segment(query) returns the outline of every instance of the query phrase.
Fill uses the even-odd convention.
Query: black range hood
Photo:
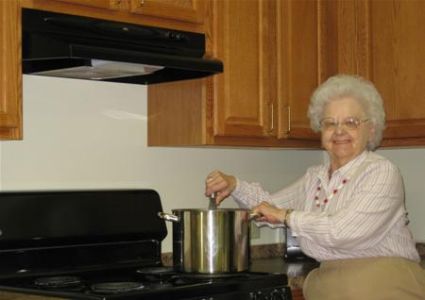
[[[218,60],[205,58],[205,34],[115,22],[104,20],[29,9],[22,9],[23,46],[22,51],[23,73],[48,76],[142,84],[148,84],[198,78],[212,75],[223,71],[223,63]]]

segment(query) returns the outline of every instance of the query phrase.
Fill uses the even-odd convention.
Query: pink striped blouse
[[[262,201],[268,201],[279,207],[291,208],[295,210],[291,215],[289,225],[296,236],[303,252],[319,261],[353,258],[389,256],[405,258],[419,262],[419,256],[411,233],[407,226],[408,221],[404,201],[404,189],[401,175],[397,167],[387,159],[373,152],[366,151],[333,173],[330,179],[328,174],[329,164],[310,167],[304,176],[291,185],[273,194],[269,194],[258,183],[248,183],[239,179],[232,196],[242,207],[253,207]]]

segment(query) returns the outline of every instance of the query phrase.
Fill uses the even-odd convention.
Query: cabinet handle
[[[287,134],[289,134],[291,130],[291,108],[288,104],[287,108],[287,112],[288,116],[287,121],[288,119],[287,128]]]
[[[274,103],[272,103],[274,102],[270,103],[270,111],[271,115],[270,122],[271,123],[270,126],[269,132],[272,133],[273,133],[274,129]]]

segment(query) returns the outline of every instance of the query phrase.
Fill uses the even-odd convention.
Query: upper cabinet
[[[124,22],[156,26],[167,28],[200,32],[204,32],[204,22],[206,18],[206,3],[210,0],[89,0],[20,0],[22,6],[30,8],[53,11],[99,18],[109,19]]]
[[[204,23],[205,7],[206,0],[93,0],[89,1],[85,0],[55,0],[57,1],[71,4],[75,4],[90,7],[128,11],[142,15],[151,16],[188,22],[199,23]]]
[[[278,1],[277,32],[277,102],[277,135],[279,139],[319,140],[319,135],[314,133],[311,129],[307,113],[310,97],[316,87],[328,77],[338,72],[332,56],[333,49],[332,30],[335,25],[328,15],[332,2],[324,1],[298,0],[300,1]]]
[[[215,78],[213,94],[214,124],[212,130],[215,137],[232,137],[267,138],[273,134],[273,125],[271,121],[272,105],[276,97],[275,88],[276,73],[273,67],[276,63],[276,51],[269,45],[275,45],[276,33],[275,22],[276,6],[273,1],[216,1],[214,9],[213,37],[214,55],[223,60],[224,64],[224,73]]]
[[[20,23],[20,9],[18,1],[0,1],[0,91],[0,139],[18,139],[22,137],[21,122],[21,97],[22,93],[21,80],[21,59],[20,38],[21,34],[19,25]]]
[[[149,87],[148,98],[149,124],[148,128],[150,145],[213,145],[236,146],[312,147],[319,147],[319,141],[308,126],[306,111],[298,113],[308,105],[309,96],[320,80],[319,63],[320,59],[317,54],[318,41],[319,13],[317,2],[311,1],[269,1],[235,1],[212,1],[210,9],[211,13],[209,32],[211,39],[210,52],[224,62],[224,73],[207,79],[189,82],[163,84]],[[302,48],[300,34],[308,35],[310,47]],[[313,17],[306,27],[305,16],[306,11]],[[293,62],[293,56],[299,57],[302,62]],[[288,79],[299,86],[289,84]],[[284,89],[291,86],[290,93]],[[291,119],[291,110],[296,113]]]
[[[16,0],[0,2],[1,25],[0,30],[1,53],[0,58],[0,139],[18,139],[22,137],[21,24],[21,7],[40,9],[139,24],[206,33],[207,55],[222,59],[225,73],[202,79],[152,85],[148,87],[148,144],[162,146],[237,146],[319,148],[319,137],[310,129],[307,111],[310,96],[314,89],[329,76],[339,73],[359,74],[373,81],[382,94],[387,115],[387,128],[384,134],[383,146],[410,146],[425,145],[425,75],[423,71],[425,67],[424,40],[422,36],[425,31],[425,1],[417,0],[406,1],[400,0],[375,1],[371,0],[271,0],[267,1],[253,0],[92,0]]]
[[[422,34],[425,30],[425,1],[388,0],[384,1],[360,0],[312,1],[308,0],[256,1],[212,1],[209,31],[212,41],[210,51],[224,62],[224,73],[208,80],[149,87],[149,145],[218,145],[241,146],[318,147],[319,139],[310,129],[307,111],[310,95],[316,87],[330,76],[339,73],[359,74],[373,81],[382,94],[387,115],[387,128],[384,134],[383,146],[412,146],[425,145],[425,90],[424,79],[425,55],[422,49],[425,45]]]
[[[152,16],[164,18],[174,19],[187,22],[198,23],[203,23],[205,19],[205,12],[207,0],[130,0],[130,8],[131,12],[149,16]]]
[[[55,1],[67,3],[71,4],[75,4],[85,6],[98,8],[111,9],[118,9],[122,6],[125,6],[127,1],[119,0],[93,0],[89,1],[85,0],[55,0]]]
[[[425,29],[425,1],[419,1],[388,0],[386,1],[341,1],[337,7],[339,18],[340,31],[338,43],[339,47],[339,63],[342,71],[356,73],[370,79],[375,83],[383,98],[387,117],[387,127],[384,133],[383,146],[406,146],[425,145],[425,75],[423,71],[425,67],[425,40],[423,36]]]

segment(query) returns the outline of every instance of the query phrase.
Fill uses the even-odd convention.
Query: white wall
[[[399,168],[403,177],[405,189],[406,204],[410,221],[409,225],[416,240],[425,243],[425,148],[419,149],[392,149],[378,150],[377,152],[393,161]]]
[[[40,77],[25,75],[24,80],[24,139],[20,141],[3,141],[0,145],[0,186],[5,190],[145,188],[155,188],[161,196],[164,211],[169,211],[173,208],[206,208],[207,202],[203,194],[205,175],[213,169],[220,169],[251,181],[261,182],[265,188],[274,191],[302,175],[307,167],[322,160],[322,151],[194,148],[173,148],[147,147],[147,86]],[[379,151],[398,164],[405,178],[407,201],[411,219],[411,227],[417,240],[425,241],[425,202],[422,197],[425,193],[425,149],[407,150],[385,150]],[[278,230],[261,229],[261,239],[253,240],[254,244],[274,243],[282,241],[282,233]],[[171,252],[171,226],[169,226],[169,234],[163,245],[163,252]],[[234,207],[234,203],[227,201],[225,207]]]
[[[147,86],[40,77],[25,75],[24,80],[24,139],[20,141],[5,141],[1,143],[1,185],[4,190],[112,188],[154,188],[160,193],[164,210],[169,212],[173,208],[207,208],[207,201],[203,193],[205,176],[213,169],[221,169],[230,173],[237,174],[242,178],[263,183],[266,188],[275,190],[301,175],[307,166],[319,162],[321,157],[318,151],[275,150],[256,150],[147,147]],[[281,231],[262,229],[260,240],[253,240],[254,244],[271,243],[281,240]],[[169,226],[169,234],[163,245],[163,252],[171,252],[171,226]],[[234,207],[233,201],[227,201],[226,206]]]

